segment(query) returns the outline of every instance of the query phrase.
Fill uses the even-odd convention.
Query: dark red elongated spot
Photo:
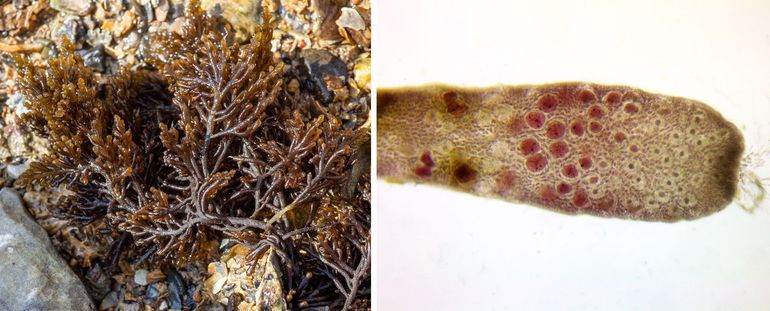
[[[420,159],[423,164],[428,167],[433,167],[435,164],[431,157],[429,152],[427,151],[426,151],[421,155]]]
[[[575,119],[570,125],[570,130],[572,134],[578,136],[582,136],[585,132],[585,124],[583,120],[581,119]]]
[[[558,99],[555,95],[551,94],[546,94],[542,96],[541,96],[538,101],[538,108],[542,111],[547,113],[550,112],[554,111],[556,108],[558,103]]]
[[[476,179],[477,172],[467,164],[464,163],[457,166],[454,171],[454,176],[458,182],[462,183],[466,183],[472,181]]]
[[[573,164],[565,164],[562,168],[562,173],[565,177],[574,178],[578,176],[578,172],[577,167]]]
[[[626,139],[626,135],[622,132],[616,132],[614,135],[614,140],[617,142],[621,142],[625,140]]]
[[[590,169],[592,165],[592,161],[590,157],[583,157],[578,160],[579,164],[582,169],[586,170]]]
[[[591,105],[593,106],[589,107],[588,112],[589,116],[593,118],[602,118],[605,114],[603,108],[597,105]]]
[[[634,114],[638,112],[639,111],[639,107],[634,103],[626,103],[624,107],[625,112],[626,112],[630,114]]]
[[[539,153],[528,156],[526,161],[526,165],[529,170],[533,172],[537,172],[543,170],[547,165],[547,158],[543,155]]]
[[[581,102],[586,103],[591,102],[596,100],[596,96],[594,92],[590,90],[586,89],[581,89],[578,93],[578,98]]]
[[[621,95],[619,92],[615,91],[610,91],[604,96],[603,101],[610,104],[617,104],[621,102]]]
[[[430,177],[431,175],[431,171],[432,171],[431,167],[427,166],[417,166],[419,167],[415,168],[415,174],[420,177]]]
[[[593,121],[589,123],[589,131],[593,133],[597,133],[601,131],[603,129],[602,125],[598,122]]]
[[[562,137],[566,131],[566,127],[563,122],[559,121],[553,121],[548,123],[546,127],[546,131],[547,137],[551,138],[552,139],[557,139]]]
[[[563,157],[567,154],[568,150],[569,149],[567,144],[561,141],[559,141],[552,143],[549,147],[550,152],[555,158],[559,158]]]
[[[510,118],[506,124],[506,128],[514,134],[516,134],[520,133],[525,129],[527,125],[525,120],[522,117],[518,116],[514,116]]]
[[[566,194],[572,191],[572,186],[566,183],[562,182],[560,182],[557,186],[557,192],[561,194]]]
[[[457,117],[461,116],[467,111],[468,107],[463,103],[459,100],[457,92],[450,91],[443,93],[442,98],[447,108],[447,112]]]
[[[540,149],[539,143],[533,138],[527,138],[521,142],[519,147],[520,151],[523,155],[528,155],[539,151]]]
[[[588,197],[586,192],[582,189],[577,189],[572,201],[575,206],[575,207],[580,208],[584,207],[588,202]]]
[[[527,123],[531,128],[538,129],[542,127],[545,121],[545,116],[542,112],[536,111],[534,111],[527,114],[526,119]]]

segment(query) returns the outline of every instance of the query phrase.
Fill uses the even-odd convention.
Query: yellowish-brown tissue
[[[446,186],[469,193],[539,206],[560,212],[652,221],[673,221],[698,218],[721,210],[736,197],[745,142],[739,130],[712,108],[696,100],[648,93],[637,88],[580,83],[559,83],[542,85],[509,86],[486,88],[462,88],[440,85],[377,90],[377,175],[391,182],[413,182]]]

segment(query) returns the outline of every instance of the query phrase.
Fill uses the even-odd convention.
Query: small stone
[[[153,300],[158,297],[160,296],[160,292],[156,287],[151,285],[152,286],[149,286],[146,293],[146,297],[149,298]]]
[[[138,311],[140,310],[140,306],[138,303],[122,302],[118,305],[118,308],[116,309],[123,311]]]
[[[88,15],[94,7],[92,0],[50,0],[49,4],[51,8],[60,12],[77,15],[84,16]]]
[[[90,49],[76,51],[83,59],[84,65],[91,68],[97,72],[104,72],[105,68],[104,64],[106,55],[104,51],[104,48],[101,44],[95,47]]]
[[[168,0],[158,0],[154,10],[156,20],[161,21],[161,22],[166,21],[169,11],[170,8]]]
[[[208,265],[208,271],[211,276],[204,282],[205,287],[212,293],[215,294],[219,293],[222,289],[224,285],[227,280],[227,267],[223,263],[219,262],[213,262]]]
[[[260,7],[261,1],[243,0],[201,0],[201,7],[205,10],[212,16],[220,16],[229,22],[236,29],[236,39],[243,41],[249,38],[259,26],[261,20]]]
[[[15,94],[10,95],[6,101],[6,105],[13,109],[16,115],[20,116],[30,111],[24,105],[25,97],[19,93],[15,93]]]
[[[134,277],[134,282],[140,286],[144,286],[148,284],[147,280],[148,272],[146,269],[140,269],[135,272]]]
[[[163,272],[167,275],[166,279],[168,288],[168,297],[169,305],[171,309],[182,309],[182,299],[185,293],[186,284],[184,280],[177,270],[170,269]]]
[[[108,293],[102,300],[99,306],[99,310],[106,310],[114,307],[117,306],[118,302],[118,293],[113,291],[113,292]]]
[[[334,99],[334,95],[326,85],[325,81],[331,76],[347,81],[347,65],[339,58],[326,50],[314,49],[304,49],[300,54],[303,60],[310,79],[316,87],[316,93],[318,100],[326,104],[331,103]]]
[[[282,276],[280,260],[272,249],[266,253],[267,259],[265,262],[264,273],[262,276],[262,281],[257,289],[256,306],[256,310],[287,310],[287,304],[283,290],[283,286],[281,282],[281,276]]]
[[[134,26],[134,22],[136,18],[136,13],[131,10],[125,12],[113,25],[112,32],[115,37],[121,37],[128,33]]]
[[[147,282],[150,283],[154,283],[161,280],[165,279],[165,275],[159,268],[148,273],[147,278]]]
[[[336,21],[336,24],[340,27],[348,28],[361,31],[366,28],[366,24],[364,20],[359,13],[354,9],[345,7],[341,9],[342,12],[340,16]]]
[[[105,30],[100,28],[96,28],[92,29],[89,29],[86,34],[86,42],[93,46],[98,46],[100,45],[105,46],[109,46],[112,41],[112,36],[111,32]]]
[[[77,44],[83,36],[83,26],[82,26],[79,18],[75,16],[65,16],[62,20],[58,20],[54,22],[51,33],[51,40],[59,42],[65,37],[71,42],[77,45]]]
[[[371,84],[371,58],[368,56],[358,59],[354,66],[354,79],[356,86],[360,89],[371,90],[370,82]]]
[[[338,27],[335,23],[341,13],[340,11],[341,5],[339,5],[338,1],[332,0],[311,0],[310,3],[311,11],[313,12],[312,17],[312,31],[319,38],[323,40],[335,41],[340,39],[341,37],[338,31]]]

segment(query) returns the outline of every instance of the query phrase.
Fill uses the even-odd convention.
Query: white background
[[[417,185],[394,185],[375,181],[375,303],[379,310],[509,310],[514,309],[605,310],[767,310],[770,306],[770,202],[751,214],[732,204],[721,212],[698,220],[668,224],[562,215],[530,206],[480,198],[439,188]],[[381,0],[374,3],[374,82],[378,87],[411,85],[435,82],[473,86],[575,81],[633,85],[651,92],[692,98],[708,103],[744,130],[749,149],[770,143],[770,1],[447,1]],[[764,176],[770,176],[768,167],[758,170]]]

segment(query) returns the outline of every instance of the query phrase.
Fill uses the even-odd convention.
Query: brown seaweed
[[[354,196],[347,195],[349,173],[360,159],[354,155],[367,147],[365,131],[345,129],[334,115],[291,100],[283,88],[283,64],[274,61],[271,49],[272,26],[267,13],[263,15],[264,22],[250,41],[239,45],[225,32],[221,32],[194,2],[187,13],[188,19],[180,34],[166,33],[156,37],[150,61],[155,70],[124,70],[101,82],[66,41],[59,55],[40,68],[21,57],[16,59],[20,69],[19,86],[30,112],[22,116],[23,122],[38,135],[49,139],[51,152],[30,165],[18,181],[20,185],[67,189],[69,194],[54,207],[59,217],[81,223],[103,223],[121,244],[128,234],[145,259],[177,263],[208,259],[225,235],[252,246],[254,260],[271,246],[280,255],[284,265],[289,304],[298,308],[325,305],[347,308],[368,295],[370,256],[369,175],[355,176]]]

